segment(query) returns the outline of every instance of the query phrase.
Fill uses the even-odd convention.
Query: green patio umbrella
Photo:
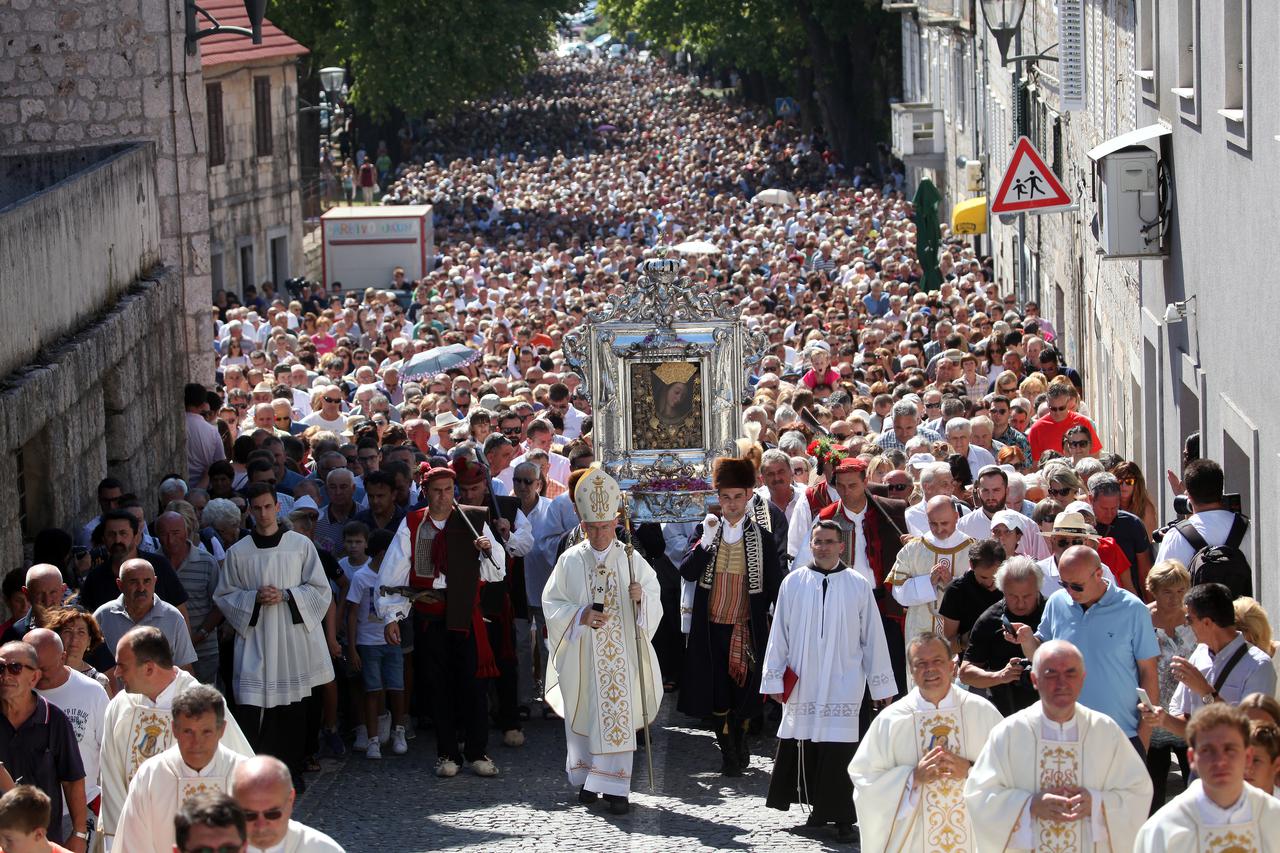
[[[912,202],[914,209],[914,220],[917,230],[917,255],[923,271],[923,278],[920,284],[923,291],[928,292],[940,288],[942,278],[938,265],[938,256],[941,239],[941,233],[939,217],[939,206],[942,196],[932,181],[926,178],[920,181]]]

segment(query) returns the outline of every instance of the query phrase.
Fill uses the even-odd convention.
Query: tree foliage
[[[779,94],[792,94],[812,108],[828,138],[847,161],[871,157],[875,143],[887,137],[889,97],[899,92],[901,42],[899,16],[882,11],[881,0],[601,0],[601,7],[609,18],[666,48],[684,47],[713,64],[766,75],[780,87]]]
[[[271,0],[267,17],[310,49],[313,70],[327,64],[347,67],[352,83],[351,102],[364,112],[381,117],[398,108],[406,113],[445,112],[465,100],[489,96],[515,83],[536,65],[538,52],[550,47],[558,16],[576,9],[581,0],[500,0],[494,3],[471,0]]]

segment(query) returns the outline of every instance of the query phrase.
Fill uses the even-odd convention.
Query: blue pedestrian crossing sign
[[[781,118],[787,118],[794,117],[799,115],[799,108],[797,103],[793,97],[779,97],[775,99],[775,114]]]

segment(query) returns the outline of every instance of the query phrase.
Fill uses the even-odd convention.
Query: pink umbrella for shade
[[[616,125],[608,124],[602,124],[596,128],[596,133],[608,133],[617,131]]]

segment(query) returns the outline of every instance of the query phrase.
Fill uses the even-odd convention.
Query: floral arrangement
[[[821,464],[824,470],[839,463],[850,455],[848,449],[838,445],[831,436],[820,436],[809,443],[806,449],[807,453]]]
[[[711,491],[711,485],[704,478],[688,477],[678,477],[676,478],[668,478],[654,479],[637,483],[633,488],[638,491],[647,492],[676,492],[699,491]]]

